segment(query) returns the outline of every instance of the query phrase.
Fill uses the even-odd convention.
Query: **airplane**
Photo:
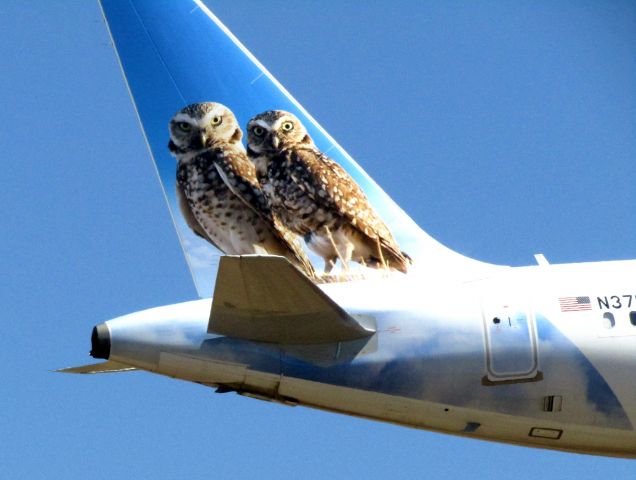
[[[175,2],[101,0],[103,13],[201,299],[137,312],[94,326],[91,355],[106,362],[60,370],[69,373],[102,373],[141,370],[211,386],[219,393],[229,392],[291,406],[303,406],[467,437],[547,449],[636,459],[636,392],[633,387],[636,374],[636,294],[630,281],[636,269],[635,260],[555,265],[538,254],[536,266],[511,267],[475,261],[443,246],[418,227],[344,151],[199,0]],[[257,113],[274,109],[292,112],[304,125],[319,149],[340,165],[360,187],[412,263],[407,273],[343,264],[319,281],[309,278],[282,257],[269,255],[224,255],[195,234],[180,213],[174,186],[176,163],[167,148],[169,119],[184,106],[210,100],[230,107],[243,127]],[[309,251],[312,262],[319,259]]]

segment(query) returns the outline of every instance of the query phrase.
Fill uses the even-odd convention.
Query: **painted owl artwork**
[[[325,261],[324,272],[329,274],[338,260],[347,271],[351,260],[372,268],[385,268],[406,273],[411,262],[410,257],[402,251],[388,228],[373,208],[361,188],[341,166],[318,150],[299,119],[287,111],[272,110],[257,115],[250,120],[247,127],[247,152],[256,169],[256,175],[273,211],[279,215],[284,225],[293,232],[303,237],[308,247]]]
[[[218,103],[207,102],[192,104],[177,112],[169,122],[170,139],[168,148],[177,161],[176,190],[179,207],[186,222],[193,232],[210,243],[223,253],[232,255],[259,254],[281,255],[311,278],[315,276],[313,267],[297,240],[297,236],[285,226],[270,208],[257,180],[254,165],[248,158],[241,140],[242,132],[234,115],[227,107]]]

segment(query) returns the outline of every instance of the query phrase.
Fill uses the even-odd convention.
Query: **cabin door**
[[[524,381],[534,381],[542,379],[538,367],[537,341],[534,317],[523,302],[485,301],[483,307],[483,316],[485,336],[486,375],[483,380],[484,384],[514,383]]]

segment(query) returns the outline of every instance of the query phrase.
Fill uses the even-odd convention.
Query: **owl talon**
[[[334,267],[337,261],[337,257],[332,257],[334,258],[329,258],[325,259],[325,263],[323,273],[325,275],[329,275],[332,270]]]

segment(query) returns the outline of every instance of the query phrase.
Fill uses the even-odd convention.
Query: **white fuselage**
[[[419,277],[399,275],[384,279],[324,285],[323,290],[349,313],[371,315],[377,323],[377,333],[363,340],[319,345],[282,345],[252,342],[207,333],[211,300],[201,300],[142,311],[107,322],[111,338],[110,359],[152,372],[196,382],[258,398],[313,407],[454,434],[532,446],[614,456],[636,457],[636,292],[636,261],[624,261],[512,268],[503,268],[485,278],[453,283],[430,275]]]

